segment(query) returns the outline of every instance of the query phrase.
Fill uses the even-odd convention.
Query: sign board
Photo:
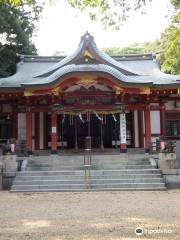
[[[126,114],[120,114],[120,134],[121,144],[126,144]]]
[[[56,133],[56,127],[52,127],[52,133]]]

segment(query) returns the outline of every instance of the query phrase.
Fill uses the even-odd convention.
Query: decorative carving
[[[28,97],[33,95],[33,92],[29,90],[25,90],[24,92],[24,96]]]
[[[94,105],[98,102],[97,101],[94,97],[93,99],[81,99],[80,104],[85,105]]]
[[[80,77],[79,81],[76,83],[83,86],[88,86],[88,87],[97,83],[96,78],[94,78],[89,75],[85,76],[87,75],[82,75],[84,76]]]
[[[59,86],[52,89],[52,94],[56,96],[58,96],[60,91],[60,87]]]
[[[123,92],[123,88],[119,87],[116,86],[115,89],[117,95],[119,95]]]
[[[83,55],[85,57],[93,58],[93,57],[89,51],[87,50],[86,49]]]
[[[149,95],[150,93],[150,88],[146,87],[140,89],[140,94],[145,94]]]

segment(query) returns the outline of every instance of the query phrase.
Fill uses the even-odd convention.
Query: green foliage
[[[14,47],[9,45],[5,45],[0,47],[0,77],[5,77],[12,74],[14,72],[15,72],[16,53]]]
[[[127,47],[122,48],[118,47],[108,48],[104,48],[103,51],[110,55],[133,54],[153,53],[161,51],[160,50],[160,43],[157,39],[156,41],[152,43],[148,42],[140,43],[142,44],[134,43],[132,44]]]
[[[180,8],[180,0],[171,0],[171,3],[176,9]]]
[[[160,63],[161,67],[161,70],[167,73],[176,74],[180,74],[180,28],[178,23],[179,15],[178,13],[177,15],[173,17],[173,21],[171,25],[166,29],[164,33],[162,33],[160,39],[155,41],[151,43],[150,42],[146,42],[141,44],[135,43],[123,48],[117,47],[108,48],[104,48],[103,51],[110,55],[115,55],[134,54],[153,53],[157,53],[157,58]]]
[[[24,2],[17,6],[14,6],[10,4],[1,2],[0,5],[0,76],[7,76],[15,72],[16,55],[17,53],[22,54],[36,54],[36,49],[31,40],[33,32],[35,28],[34,22],[37,20],[42,8],[42,7],[34,2],[30,3],[33,4],[30,6]]]
[[[178,29],[176,29],[169,31],[168,36],[167,46],[164,55],[165,60],[162,65],[162,70],[169,73],[180,74],[180,28]]]
[[[179,13],[173,17],[172,23],[166,30],[164,35],[160,37],[162,42],[164,41],[164,48],[162,61],[162,70],[168,73],[179,74],[180,74],[180,13]]]
[[[145,7],[148,2],[153,1],[151,0],[101,0],[66,0],[72,7],[81,11],[86,11],[92,20],[96,20],[99,18],[106,28],[107,27],[111,26],[115,28],[115,29],[119,29],[122,22],[126,20],[129,15],[131,11],[135,11],[139,9],[143,12]]]

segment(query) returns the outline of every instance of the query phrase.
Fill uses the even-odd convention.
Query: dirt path
[[[0,240],[59,240],[61,239],[78,240],[82,239],[87,240],[105,239],[112,240],[123,239],[127,240],[140,239],[180,239],[180,190],[163,192],[104,192],[82,193],[51,193],[31,194],[0,192]],[[144,235],[138,236],[134,233],[135,227],[140,227],[144,229]]]

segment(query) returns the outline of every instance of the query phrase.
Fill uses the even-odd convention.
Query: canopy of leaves
[[[153,1],[151,0],[100,0],[66,0],[72,7],[81,11],[86,11],[92,20],[95,20],[100,19],[100,20],[104,25],[106,27],[112,26],[116,28],[114,29],[119,29],[121,24],[126,20],[129,15],[131,11],[135,11],[139,9],[143,12],[145,7],[148,2]]]
[[[146,42],[141,44],[135,43],[123,48],[118,47],[108,48],[104,48],[103,51],[104,51],[110,55],[133,54],[153,53],[157,53],[157,59],[159,60],[161,67],[162,71],[173,74],[180,74],[180,13],[178,13],[178,14],[174,16],[171,24],[161,35],[160,39],[157,40],[151,43]]]
[[[161,36],[161,40],[164,45],[163,58],[161,59],[162,61],[162,70],[169,73],[180,74],[180,13],[178,13],[178,14],[174,16],[171,24],[166,30],[164,35]]]
[[[117,47],[107,48],[101,49],[105,52],[110,55],[114,55],[135,54],[152,53],[159,52],[160,48],[160,43],[158,40],[152,43],[148,42],[140,43],[142,44],[136,43],[132,44],[127,47],[119,48]]]
[[[72,7],[81,11],[85,12],[89,15],[92,20],[95,20],[100,19],[102,23],[103,23],[105,27],[113,26],[116,28],[114,29],[119,29],[120,25],[125,21],[130,14],[131,11],[135,11],[141,8],[142,14],[145,10],[144,6],[146,6],[148,2],[154,1],[156,0],[66,0]],[[32,5],[39,4],[39,0],[0,0],[0,3],[8,3],[12,5],[19,5],[23,3],[31,4]],[[179,9],[180,7],[180,0],[170,0],[175,9]],[[49,0],[50,3],[53,0]]]
[[[22,54],[36,54],[36,49],[31,40],[33,32],[35,28],[34,22],[37,20],[42,8],[41,6],[34,3],[30,6],[26,3],[22,3],[18,6],[14,6],[10,4],[1,2],[0,5],[0,76],[3,77],[8,75],[14,73],[16,56],[17,53]]]

